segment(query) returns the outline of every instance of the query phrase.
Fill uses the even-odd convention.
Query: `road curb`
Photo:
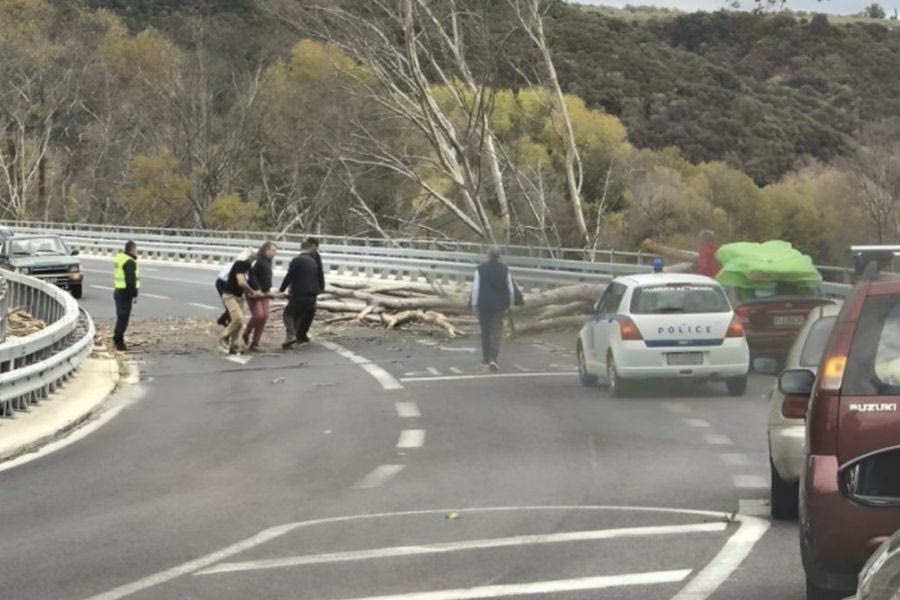
[[[13,418],[0,420],[0,463],[37,451],[44,446],[65,436],[99,413],[110,396],[119,386],[122,377],[119,360],[108,355],[88,358],[68,382],[41,403],[24,412],[16,412]]]

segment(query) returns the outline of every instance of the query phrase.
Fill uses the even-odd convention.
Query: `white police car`
[[[612,281],[594,307],[594,316],[580,331],[577,346],[580,382],[591,386],[601,379],[607,383],[612,396],[626,395],[638,381],[653,379],[685,379],[703,381],[724,381],[730,394],[737,396],[745,394],[749,369],[749,351],[742,324],[736,317],[723,288],[714,280],[705,276],[682,274],[649,274],[620,277]]]

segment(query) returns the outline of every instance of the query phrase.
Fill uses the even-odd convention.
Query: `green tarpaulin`
[[[798,288],[813,290],[823,282],[822,276],[814,266],[811,258],[795,249],[789,242],[779,241],[770,241],[762,243],[740,242],[723,245],[716,253],[716,258],[723,267],[716,278],[724,286],[740,288],[765,289],[773,289],[780,284],[786,284]]]

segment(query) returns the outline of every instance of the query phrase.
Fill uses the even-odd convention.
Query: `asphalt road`
[[[190,358],[149,354],[141,364],[142,382],[114,398],[125,409],[94,433],[53,453],[0,474],[0,598],[12,599],[352,599],[429,600],[483,598],[794,600],[803,598],[803,577],[793,524],[770,523],[764,515],[768,478],[764,400],[773,379],[754,375],[745,398],[732,398],[716,387],[668,386],[625,400],[612,399],[600,388],[581,388],[574,379],[573,336],[557,335],[507,344],[498,376],[480,373],[475,339],[447,343],[400,333],[395,337],[343,339],[241,364],[208,352]],[[213,316],[218,312],[210,270],[145,265],[136,319],[178,315]],[[111,316],[110,291],[89,286],[106,284],[109,262],[85,261],[88,279],[84,304],[99,319]]]

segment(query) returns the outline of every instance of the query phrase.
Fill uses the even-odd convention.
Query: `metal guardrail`
[[[23,306],[33,315],[46,323],[46,328],[25,337],[6,339],[0,345],[0,416],[11,416],[15,410],[23,410],[45,398],[71,377],[92,351],[95,331],[92,319],[67,292],[37,279],[16,273],[0,270],[0,276],[6,284],[6,292],[0,304],[0,321],[6,322],[6,309]]]

